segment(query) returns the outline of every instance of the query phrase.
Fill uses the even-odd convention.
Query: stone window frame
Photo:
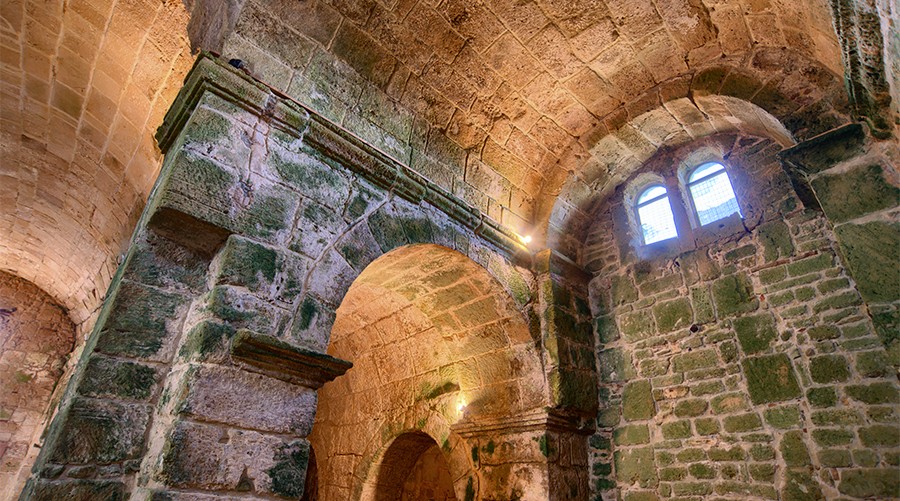
[[[726,175],[732,188],[732,192],[739,209],[739,215],[743,220],[743,214],[746,209],[735,188],[735,178],[732,174],[730,165],[722,155],[708,148],[702,148],[693,152],[680,162],[677,171],[677,177],[679,188],[679,194],[687,210],[687,216],[693,230],[700,230],[704,233],[709,233],[708,228],[720,221],[725,221],[733,217],[733,214],[710,222],[705,225],[701,224],[696,206],[693,199],[693,195],[690,189],[690,177],[693,172],[706,165],[715,163],[723,166]]]
[[[747,231],[741,214],[746,214],[747,208],[739,197],[734,175],[729,164],[720,151],[710,147],[700,147],[679,159],[668,167],[644,170],[628,181],[623,194],[623,202],[625,206],[629,225],[631,246],[639,259],[651,259],[664,256],[673,256],[705,246],[715,241]],[[712,162],[721,163],[725,168],[741,212],[701,226],[689,190],[687,181],[691,172],[698,167]],[[677,231],[677,237],[648,244],[643,244],[643,234],[639,224],[636,202],[639,195],[647,188],[655,184],[661,185],[666,188]]]

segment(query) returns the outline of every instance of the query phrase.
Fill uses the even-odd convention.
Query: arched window
[[[670,203],[666,188],[661,185],[653,185],[644,189],[637,198],[636,209],[638,224],[641,229],[644,244],[650,244],[678,236]]]
[[[717,162],[712,162],[701,165],[692,171],[688,179],[688,188],[699,223],[702,226],[727,217],[736,213],[742,216],[729,178],[724,166]]]

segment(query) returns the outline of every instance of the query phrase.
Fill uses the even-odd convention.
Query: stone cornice
[[[265,374],[316,389],[342,375],[353,366],[351,362],[335,358],[328,355],[294,346],[272,337],[241,329],[237,334],[231,346],[231,357],[239,363],[248,365]]]
[[[469,437],[495,433],[518,433],[532,431],[556,431],[583,434],[591,434],[595,429],[592,421],[558,413],[551,410],[542,409],[534,411],[516,414],[512,416],[492,417],[469,417],[452,425],[450,429],[464,437]]]
[[[316,146],[326,156],[359,174],[380,187],[416,204],[425,202],[435,207],[479,236],[497,247],[517,264],[530,267],[532,255],[516,233],[493,220],[476,208],[429,180],[406,165],[380,151],[348,131],[287,96],[231,66],[224,60],[208,52],[201,52],[186,78],[184,85],[156,133],[156,138],[162,152],[166,153],[173,145],[204,94],[211,93],[251,113],[266,119],[270,125]]]

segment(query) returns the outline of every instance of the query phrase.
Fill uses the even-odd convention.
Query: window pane
[[[690,185],[691,194],[700,224],[705,225],[736,213],[740,214],[740,209],[734,194],[732,186],[724,169],[721,173],[698,183]]]
[[[712,174],[716,172],[724,170],[724,166],[719,163],[710,163],[701,166],[692,172],[689,179],[689,184],[696,180]]]
[[[653,186],[645,190],[638,199],[638,206],[644,202],[663,195],[667,193],[666,189],[662,186]]]
[[[674,219],[668,197],[665,197],[661,199],[638,208],[638,216],[645,244],[649,244],[671,238],[677,237],[677,231],[675,227]]]

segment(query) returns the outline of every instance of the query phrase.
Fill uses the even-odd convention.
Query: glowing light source
[[[465,410],[467,403],[465,399],[461,397],[457,405],[457,411],[462,414]]]
[[[526,236],[521,236],[521,239],[523,243],[527,245],[528,244],[532,241],[532,237],[529,235],[524,235]]]

